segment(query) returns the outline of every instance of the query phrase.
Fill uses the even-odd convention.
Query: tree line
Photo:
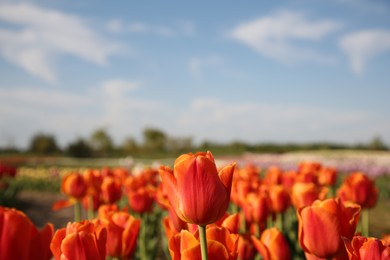
[[[77,138],[69,143],[63,148],[59,147],[54,134],[38,133],[32,136],[27,150],[22,150],[15,148],[0,148],[0,153],[27,153],[37,155],[63,155],[80,158],[101,157],[113,157],[130,156],[137,157],[176,156],[182,153],[210,150],[215,154],[223,154],[238,155],[246,152],[267,153],[282,153],[292,151],[346,149],[369,150],[389,150],[389,148],[378,135],[367,143],[362,143],[353,145],[325,142],[299,143],[265,143],[251,144],[240,141],[234,141],[227,143],[219,143],[211,141],[205,141],[195,146],[191,137],[173,137],[168,135],[161,130],[156,128],[145,128],[142,133],[142,141],[138,141],[132,137],[126,138],[120,145],[115,145],[112,138],[105,128],[98,128],[92,132],[90,136],[86,138],[81,137]]]

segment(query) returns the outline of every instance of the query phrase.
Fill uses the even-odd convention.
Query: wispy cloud
[[[310,20],[305,13],[290,11],[281,11],[270,15],[261,17],[252,21],[243,23],[239,25],[230,32],[230,37],[250,47],[260,54],[267,57],[286,64],[307,61],[323,62],[327,63],[333,61],[333,59],[320,53],[314,49],[300,47],[296,41],[307,41],[308,43],[320,40],[328,34],[335,31],[341,27],[341,23],[336,21],[327,19],[317,20]]]
[[[109,56],[119,51],[120,45],[104,38],[91,28],[87,24],[84,20],[77,16],[50,9],[45,8],[30,4],[0,4],[0,21],[4,22],[0,29],[0,53],[4,58],[25,70],[32,75],[39,77],[49,82],[55,82],[57,79],[57,73],[54,67],[54,57],[61,54],[70,54],[93,63],[101,65],[107,64]]]
[[[158,24],[150,24],[143,22],[138,22],[126,23],[122,21],[124,20],[118,19],[113,19],[107,23],[106,28],[109,31],[113,33],[126,33],[149,34],[162,36],[167,37],[177,36],[178,35],[191,36],[195,35],[195,26],[192,22],[186,21],[177,22],[175,25],[171,26],[162,25]]]
[[[366,64],[369,60],[378,55],[383,53],[390,52],[390,30],[372,29],[374,30],[364,30],[350,33],[341,38],[339,43],[341,48],[349,58],[351,67],[353,71],[357,74],[363,73]]]
[[[217,55],[208,55],[210,56],[199,58],[201,57],[194,57],[190,59],[189,64],[189,68],[191,73],[194,77],[199,79],[203,78],[204,70],[208,70],[211,68],[220,67],[223,63],[223,58]]]

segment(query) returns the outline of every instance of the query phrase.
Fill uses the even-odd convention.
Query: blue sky
[[[370,141],[374,136],[379,136],[390,145],[390,5],[388,1],[341,0],[253,1],[198,1],[194,2],[170,1],[59,1],[0,1],[0,146],[12,145],[26,147],[32,135],[38,132],[53,133],[62,146],[79,137],[88,138],[93,130],[104,126],[118,144],[127,137],[141,139],[144,127],[157,127],[170,136],[181,137],[192,137],[195,142],[206,140],[225,142],[239,140],[251,143],[264,142],[300,142],[327,141],[351,144]]]

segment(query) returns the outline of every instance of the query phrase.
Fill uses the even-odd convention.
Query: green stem
[[[148,218],[148,214],[146,212],[145,214],[141,214],[142,223],[141,224],[141,229],[140,240],[141,238],[140,245],[140,258],[144,260],[149,259],[147,258],[146,241],[146,229],[148,224],[147,222]]]
[[[279,230],[279,231],[283,233],[283,213],[277,213],[276,216],[276,226]]]
[[[200,237],[201,253],[202,260],[208,260],[207,242],[206,237],[206,226],[204,226],[198,225],[199,235]]]
[[[74,221],[77,222],[81,221],[81,205],[79,201],[77,201],[74,205]]]
[[[88,219],[93,219],[94,217],[94,201],[92,196],[89,196],[88,199]]]
[[[369,235],[369,210],[367,209],[363,209],[362,212],[362,235],[366,237],[370,236]]]

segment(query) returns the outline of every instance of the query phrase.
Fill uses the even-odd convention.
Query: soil
[[[73,220],[73,207],[65,208],[57,211],[53,211],[51,207],[55,201],[66,199],[66,197],[59,193],[42,192],[34,191],[22,191],[17,194],[16,200],[15,207],[16,208],[24,212],[30,219],[38,228],[42,228],[45,224],[49,222],[53,224],[55,229],[65,227],[68,222]]]

